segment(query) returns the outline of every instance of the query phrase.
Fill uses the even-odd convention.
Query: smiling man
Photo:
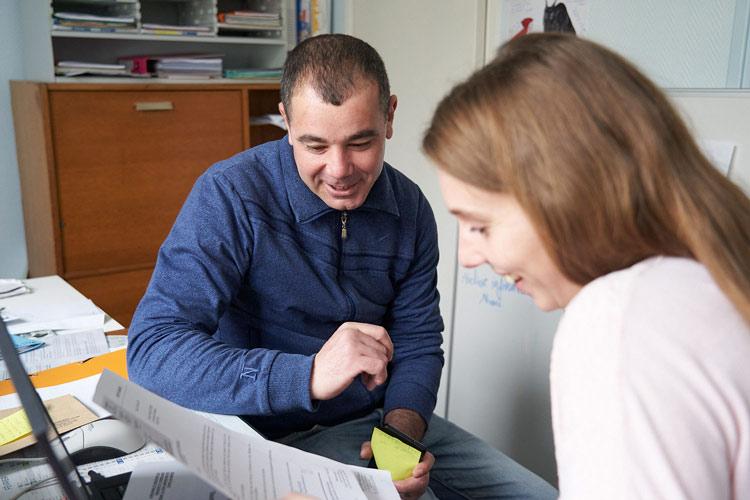
[[[385,422],[427,445],[429,451],[411,476],[395,484],[403,497],[418,497],[430,486],[439,494],[494,497],[553,498],[554,489],[473,436],[433,414],[443,361],[436,269],[438,259],[436,223],[427,200],[416,185],[384,161],[385,143],[392,135],[397,99],[391,95],[385,68],[376,51],[365,42],[346,35],[324,35],[303,41],[290,53],[283,69],[280,108],[289,136],[248,150],[211,167],[196,183],[160,251],[154,274],[129,330],[128,371],[133,381],[186,407],[219,413],[240,415],[269,438],[344,462],[366,466],[371,454],[368,441],[374,425]]]

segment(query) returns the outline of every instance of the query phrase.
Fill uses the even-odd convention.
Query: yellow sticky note
[[[418,464],[421,457],[421,451],[416,449],[375,427],[372,434],[371,441],[371,445],[373,453],[378,469],[389,470],[394,481],[401,480],[410,477],[415,466]]]
[[[4,445],[30,433],[31,432],[31,428],[25,413],[22,409],[4,418],[0,419],[0,446]]]

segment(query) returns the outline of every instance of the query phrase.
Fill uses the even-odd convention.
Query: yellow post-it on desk
[[[24,410],[19,410],[4,418],[0,419],[0,446],[4,445],[28,434],[32,431]]]
[[[371,445],[373,453],[378,469],[387,470],[391,473],[392,479],[395,481],[405,479],[411,476],[413,469],[419,462],[422,455],[422,451],[413,447],[397,438],[388,434],[376,426],[372,432]]]
[[[89,409],[72,395],[64,395],[44,401],[45,406],[59,433],[64,433],[98,419],[97,415]],[[26,433],[10,441],[0,440],[0,457],[31,445],[37,441],[28,429]],[[18,408],[0,410],[0,423],[20,413],[26,418],[25,414]]]

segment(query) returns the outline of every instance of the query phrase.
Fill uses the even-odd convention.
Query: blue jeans
[[[557,499],[557,491],[545,481],[495,449],[483,441],[437,415],[433,415],[423,442],[436,459],[430,474],[430,487],[424,498],[455,499]],[[370,439],[373,427],[381,422],[382,410],[378,410],[364,417],[331,427],[317,426],[310,430],[291,434],[282,438],[279,442],[341,462],[366,467],[368,462],[359,458],[361,444]]]

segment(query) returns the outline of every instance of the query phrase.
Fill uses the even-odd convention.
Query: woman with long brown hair
[[[664,94],[626,60],[601,46],[570,35],[536,34],[514,39],[502,47],[496,59],[456,87],[442,100],[424,137],[423,148],[436,165],[447,207],[459,218],[459,259],[464,266],[489,265],[546,310],[565,308],[554,342],[551,370],[553,424],[561,498],[629,498],[750,498],[750,198],[709,163]]]

